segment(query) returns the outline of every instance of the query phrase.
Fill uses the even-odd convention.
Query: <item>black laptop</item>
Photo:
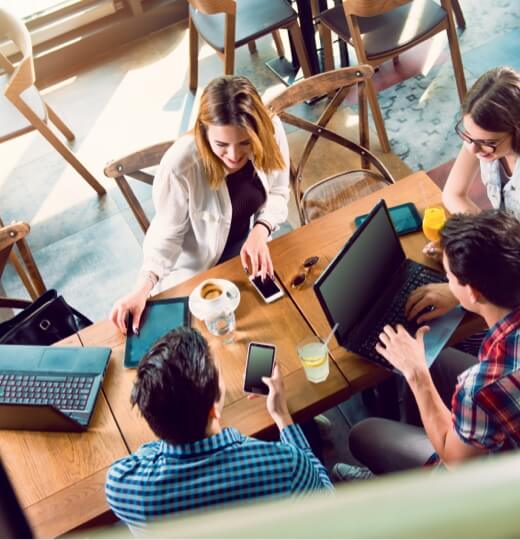
[[[0,429],[34,430],[41,431],[84,431],[88,427],[103,380],[110,356],[111,349],[104,347],[67,347],[0,345]]]
[[[404,308],[409,294],[419,286],[429,283],[440,283],[448,281],[444,275],[428,267],[406,258],[388,211],[385,201],[381,200],[373,209],[363,223],[315,282],[314,289],[331,327],[338,323],[335,334],[339,344],[351,351],[361,355],[388,369],[394,369],[375,349],[380,333],[386,324],[402,324],[413,336],[417,329],[417,323],[405,319]],[[459,323],[463,315],[462,309],[458,308],[453,312],[428,324],[431,329],[425,340],[427,362],[431,364]]]

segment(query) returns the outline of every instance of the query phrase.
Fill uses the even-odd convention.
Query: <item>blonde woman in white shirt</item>
[[[143,265],[136,285],[130,293],[117,301],[111,311],[110,318],[122,333],[126,333],[126,316],[130,312],[133,318],[133,330],[138,331],[141,314],[152,289],[157,293],[234,256],[240,255],[244,270],[254,275],[273,275],[273,266],[268,247],[268,240],[272,232],[286,219],[289,194],[289,154],[287,140],[280,120],[270,114],[253,85],[243,76],[223,76],[212,81],[203,92],[194,130],[180,138],[167,152],[163,158],[153,184],[153,199],[156,213],[145,236],[143,247]]]

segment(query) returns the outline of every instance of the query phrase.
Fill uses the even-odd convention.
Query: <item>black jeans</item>
[[[406,423],[380,418],[368,418],[355,425],[350,432],[349,439],[350,450],[356,459],[368,467],[376,474],[381,474],[399,471],[422,466],[434,452],[433,448],[422,426],[418,409],[412,394],[409,390],[405,397]],[[449,348],[442,351],[438,358],[431,368],[432,379],[444,403],[451,410],[451,400],[457,381],[457,376],[470,367],[478,362],[477,358],[457,350]]]

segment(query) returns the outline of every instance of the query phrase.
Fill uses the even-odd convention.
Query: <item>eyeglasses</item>
[[[474,139],[464,132],[462,126],[462,120],[458,121],[455,127],[455,131],[460,138],[465,142],[469,144],[473,144],[479,148],[483,152],[492,154],[496,152],[497,147],[510,135],[506,135],[506,136],[499,140],[488,140]]]
[[[304,260],[303,265],[304,271],[296,275],[291,282],[291,287],[296,288],[302,285],[305,281],[312,268],[317,264],[319,260],[319,256],[311,256]]]

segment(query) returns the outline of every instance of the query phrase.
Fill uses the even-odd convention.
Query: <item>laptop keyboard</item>
[[[86,408],[96,375],[88,375],[72,376],[68,374],[42,374],[26,373],[0,372],[0,403],[38,405],[52,405],[61,410],[81,411]]]
[[[443,283],[447,281],[445,277],[439,273],[417,264],[413,263],[407,267],[407,275],[403,286],[400,290],[400,294],[396,296],[380,318],[378,323],[374,325],[371,331],[366,335],[364,340],[357,345],[357,352],[371,359],[376,361],[385,367],[393,369],[390,363],[374,349],[379,340],[379,336],[384,326],[388,324],[394,327],[398,324],[403,325],[411,335],[414,335],[418,328],[416,321],[406,319],[405,314],[405,308],[406,302],[411,292],[421,286],[431,283]]]

